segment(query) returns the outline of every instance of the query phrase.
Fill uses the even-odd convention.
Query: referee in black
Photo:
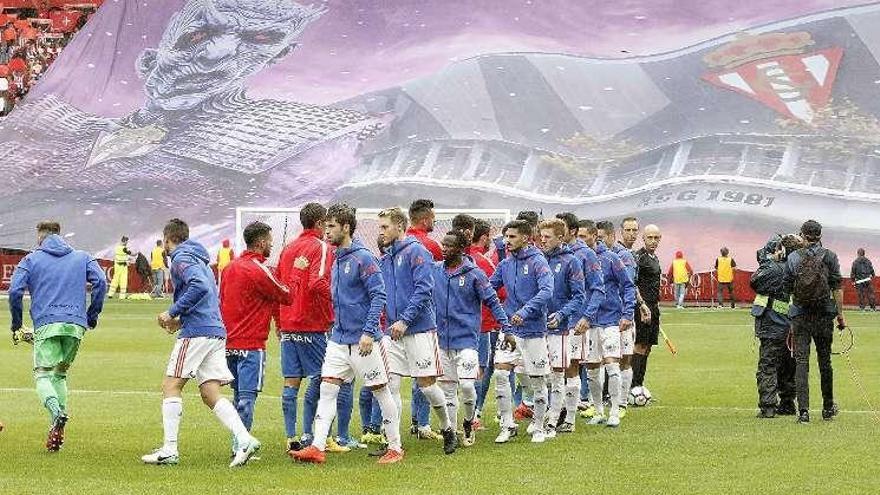
[[[652,224],[645,227],[643,233],[643,247],[634,253],[636,264],[636,279],[637,295],[639,310],[635,323],[636,332],[635,345],[635,353],[632,360],[633,376],[632,387],[643,386],[647,367],[647,362],[653,345],[657,345],[660,325],[660,316],[659,303],[662,268],[656,253],[661,237],[660,229]]]

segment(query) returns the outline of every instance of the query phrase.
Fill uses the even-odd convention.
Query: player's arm
[[[502,274],[503,270],[505,266],[505,261],[503,260],[496,268],[489,278],[489,282],[492,288],[498,293],[500,297],[504,297],[498,292],[504,289],[504,284]]]
[[[618,280],[622,291],[623,301],[623,320],[633,321],[636,300],[635,293],[635,286],[627,271],[625,266],[622,261],[618,259],[612,263],[612,268]]]
[[[292,293],[288,287],[277,279],[270,269],[261,263],[255,262],[255,264],[260,269],[254,281],[257,289],[263,299],[276,303],[287,305],[292,303]],[[221,291],[223,286],[221,283]]]
[[[567,277],[571,298],[558,312],[566,319],[571,321],[585,303],[586,299],[585,288],[585,280],[581,262],[575,258],[569,263]]]
[[[515,314],[520,316],[524,320],[534,316],[540,314],[543,308],[546,308],[552,297],[554,284],[552,274],[548,264],[542,257],[539,261],[535,262],[531,265],[537,279],[538,290],[535,295],[524,304]]]
[[[207,295],[209,291],[205,280],[199,276],[199,271],[197,266],[193,264],[180,261],[175,263],[173,269],[178,270],[181,274],[186,291],[173,303],[168,312],[171,318],[175,318],[190,311],[201,299]]]
[[[329,249],[325,244],[321,244],[318,250],[313,252],[310,260],[308,282],[308,287],[311,294],[319,300],[322,305],[328,306],[332,304],[330,270],[322,266],[322,249]],[[328,252],[324,261],[331,259],[332,254]]]
[[[589,324],[595,322],[599,309],[605,298],[605,292],[604,277],[600,262],[595,254],[591,253],[586,257],[585,270],[585,281],[587,292],[586,303],[582,312],[582,317],[586,319]]]
[[[382,337],[379,327],[380,317],[385,306],[386,300],[386,294],[384,280],[380,269],[375,259],[369,258],[365,258],[360,269],[360,277],[367,290],[370,300],[370,306],[363,329],[363,333],[371,336],[376,340],[380,340]]]
[[[417,249],[407,255],[410,262],[414,288],[413,292],[408,301],[408,304],[400,316],[400,320],[408,326],[428,307],[433,298],[433,291],[434,283],[432,265]]]
[[[103,309],[107,288],[107,283],[105,274],[95,259],[91,259],[87,265],[87,281],[91,286],[91,297],[90,304],[87,310],[87,323],[89,328],[95,328],[98,323],[98,318]]]
[[[20,262],[14,271],[10,284],[8,293],[11,318],[11,329],[14,333],[22,327],[23,317],[23,299],[24,293],[29,285],[29,277],[30,273],[27,266],[27,259]]]
[[[505,311],[501,303],[497,293],[492,287],[487,276],[482,272],[478,272],[475,278],[475,286],[481,301],[489,308],[493,316],[498,324],[505,328],[509,327],[509,322]]]

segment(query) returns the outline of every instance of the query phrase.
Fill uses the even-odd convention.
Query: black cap
[[[811,219],[806,221],[801,228],[801,234],[809,241],[813,242],[818,241],[821,237],[822,228],[821,224],[816,221]]]

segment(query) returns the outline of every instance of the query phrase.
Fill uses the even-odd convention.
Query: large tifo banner
[[[213,248],[231,235],[235,206],[297,206],[308,201],[343,200],[364,208],[406,203],[417,197],[433,197],[438,207],[534,209],[549,214],[568,209],[586,218],[617,220],[630,215],[662,228],[661,259],[665,266],[674,251],[683,250],[696,271],[709,271],[720,246],[728,245],[741,267],[754,267],[754,252],[773,232],[792,232],[808,217],[825,225],[824,244],[839,251],[846,272],[858,246],[878,253],[880,226],[880,5],[842,0],[791,2],[685,0],[622,8],[617,2],[469,0],[379,2],[351,0],[303,5],[290,0],[122,0],[105,3],[54,64],[24,103],[0,124],[0,247],[31,248],[37,220],[58,218],[72,244],[103,256],[124,233],[143,251],[153,244],[166,220],[177,216],[190,222],[194,236]]]

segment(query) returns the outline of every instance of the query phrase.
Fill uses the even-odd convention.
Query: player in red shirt
[[[331,271],[334,260],[334,248],[323,239],[326,208],[318,203],[308,203],[300,211],[300,219],[303,229],[299,237],[284,247],[280,257],[278,270],[279,278],[290,286],[293,293],[292,304],[281,306],[279,324],[281,344],[281,360],[284,385],[282,396],[282,407],[289,451],[299,450],[309,445],[313,437],[313,426],[319,398],[321,369],[326,351],[327,333],[334,319],[330,289]],[[338,432],[347,434],[353,400],[350,382],[342,385],[339,396]],[[306,377],[310,379],[303,403],[303,435],[301,439],[296,439],[297,401],[301,380]],[[327,451],[345,451],[349,449],[336,445],[335,439],[329,438]],[[348,434],[343,440],[348,443]]]
[[[226,363],[234,378],[231,384],[234,403],[244,425],[249,432],[252,427],[254,406],[263,383],[265,364],[265,347],[272,318],[277,311],[278,304],[290,303],[291,292],[287,286],[279,282],[265,264],[266,259],[271,253],[273,241],[270,226],[260,222],[253,222],[245,228],[243,235],[247,250],[227,266],[224,272],[224,281],[219,290],[220,306],[223,323],[227,330],[226,349]],[[237,450],[233,444],[233,453]]]

